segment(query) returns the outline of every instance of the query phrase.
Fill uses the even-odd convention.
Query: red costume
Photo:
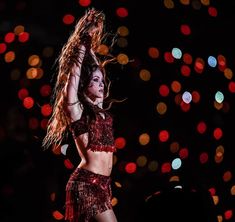
[[[111,187],[111,180],[110,176],[100,175],[84,169],[80,168],[76,168],[69,179],[66,188],[66,203],[65,220],[72,222],[87,222],[98,213],[101,213],[109,209],[112,209],[111,200],[112,196]],[[94,107],[95,117],[94,119],[89,119],[89,116],[83,112],[82,118],[76,121],[71,124],[71,129],[72,133],[75,138],[80,135],[84,133],[88,132],[88,139],[89,137],[87,148],[93,151],[97,151],[114,152],[115,150],[113,133],[112,126],[112,119],[111,115],[106,112],[102,111],[105,117],[104,119],[99,113],[101,111],[98,107]]]
[[[86,115],[84,111],[83,114],[81,118],[71,124],[71,130],[74,138],[84,133],[88,132],[88,139],[89,143],[87,147],[87,149],[91,149],[93,151],[98,151],[113,152],[116,150],[114,144],[113,132],[112,125],[113,120],[110,114],[95,106],[92,108],[95,113],[95,118],[91,119],[90,120],[91,116]],[[105,119],[98,113],[102,113],[101,112],[105,115]]]

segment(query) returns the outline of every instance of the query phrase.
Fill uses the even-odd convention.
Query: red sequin
[[[65,220],[72,222],[88,222],[97,214],[99,214],[109,209],[112,209],[111,200],[112,196],[111,187],[111,177],[107,176],[96,174],[92,172],[81,168],[77,168],[72,174],[67,184],[66,189]]]
[[[99,112],[95,112],[95,116],[96,118],[89,121],[88,116],[84,114],[80,119],[72,123],[70,128],[75,138],[84,133],[88,132],[89,138],[87,149],[91,149],[92,151],[96,151],[115,152],[116,150],[114,141],[113,130],[113,120],[111,116],[108,112],[102,111],[103,115],[104,114],[105,118],[102,117]]]

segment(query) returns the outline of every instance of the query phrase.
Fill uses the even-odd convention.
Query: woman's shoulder
[[[80,118],[75,120],[70,123],[71,128],[72,127],[80,124],[85,124],[87,119],[87,117],[84,112],[83,112]]]

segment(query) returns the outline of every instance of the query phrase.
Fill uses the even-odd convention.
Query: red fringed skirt
[[[103,212],[109,209],[112,209],[111,200],[112,196],[111,187],[111,177],[107,176],[96,174],[92,172],[81,168],[77,168],[72,174],[66,186],[66,191],[65,214],[65,220],[72,222],[89,222],[94,216]]]

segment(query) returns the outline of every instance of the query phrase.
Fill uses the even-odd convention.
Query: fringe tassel
[[[77,168],[68,182],[66,188],[65,216],[65,220],[72,222],[79,222],[83,221],[85,222],[89,222],[92,217],[109,209],[112,209],[111,200],[112,193],[111,190],[111,181],[110,177],[105,176],[101,175],[82,169]]]

